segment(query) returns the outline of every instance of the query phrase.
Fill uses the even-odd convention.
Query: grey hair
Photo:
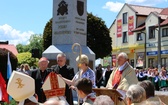
[[[57,60],[58,58],[59,57],[65,57],[66,59],[66,54],[62,53],[59,53],[57,56]]]
[[[114,102],[113,101],[109,96],[105,95],[101,95],[97,97],[96,98],[93,104],[94,105],[114,105]]]
[[[126,59],[128,59],[128,55],[124,52],[121,52],[121,54],[120,52],[118,56],[121,56],[125,58]]]
[[[49,101],[54,102],[52,101],[57,101],[59,103],[56,105],[66,105],[66,104],[65,100],[61,100],[57,97],[52,97],[50,98],[45,102]],[[54,104],[48,103],[44,103],[44,105],[52,105]]]
[[[145,100],[146,98],[146,93],[144,89],[145,88],[140,87],[142,86],[137,85],[133,84],[135,85],[131,85],[128,89],[126,93],[126,97],[130,99],[132,103],[139,103]]]

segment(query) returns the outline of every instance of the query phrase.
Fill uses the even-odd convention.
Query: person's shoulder
[[[54,68],[58,66],[59,65],[52,65],[51,68]]]
[[[85,102],[81,105],[93,105],[93,103]]]
[[[53,70],[51,68],[47,68],[46,70],[47,72],[51,72]]]
[[[32,69],[31,72],[36,72],[40,69]]]
[[[90,68],[88,68],[88,71],[93,72],[94,72],[94,70]]]
[[[30,72],[30,74],[31,76],[37,73],[39,69],[32,69]]]
[[[68,65],[66,65],[67,69],[72,70],[70,69],[74,69],[74,68]]]

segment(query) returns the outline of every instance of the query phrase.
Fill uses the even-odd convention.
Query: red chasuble
[[[118,85],[120,82],[123,70],[121,71],[117,70],[112,81],[112,86]]]

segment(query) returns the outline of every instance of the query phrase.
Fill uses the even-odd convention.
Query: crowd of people
[[[132,105],[136,104],[141,105],[153,105],[152,102],[159,103],[155,105],[164,105],[164,103],[157,97],[155,97],[155,90],[157,85],[156,82],[162,80],[162,79],[167,80],[165,67],[164,69],[163,67],[162,70],[159,74],[157,69],[139,70],[135,70],[129,63],[127,54],[123,52],[121,52],[117,57],[117,59],[118,67],[112,70],[109,65],[108,65],[106,69],[103,70],[101,63],[96,69],[97,70],[93,70],[88,66],[89,64],[89,58],[84,54],[81,55],[76,58],[77,63],[79,70],[75,75],[74,70],[74,69],[68,65],[66,63],[66,55],[63,53],[58,54],[56,58],[56,65],[51,66],[51,68],[48,68],[48,66],[49,62],[47,58],[43,57],[39,60],[38,64],[39,68],[38,69],[30,70],[30,68],[28,64],[21,65],[19,70],[18,71],[28,75],[32,77],[35,81],[35,93],[34,95],[40,104],[47,105],[66,105],[67,102],[70,105],[74,105],[73,100],[72,89],[75,90],[79,99],[78,102],[81,105],[113,105],[115,104],[115,100],[113,100],[113,97],[105,95],[96,96],[95,91],[94,93],[93,88],[101,88],[101,85],[102,86],[107,89],[113,89],[120,90],[124,93],[122,98],[119,98],[118,103],[120,105],[125,105],[123,104]],[[44,92],[42,87],[47,77],[51,72],[57,73],[61,79],[66,83],[64,100],[54,97],[47,99]],[[26,105],[26,101],[25,104]]]
[[[136,75],[139,81],[148,80],[150,80],[155,86],[155,88],[158,92],[159,90],[162,91],[167,91],[168,83],[168,77],[166,68],[163,66],[160,71],[160,73],[157,68],[140,69],[136,69],[135,72],[136,70]]]

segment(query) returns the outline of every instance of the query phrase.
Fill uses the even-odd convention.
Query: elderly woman
[[[76,81],[80,79],[81,78],[87,78],[91,80],[93,85],[92,87],[95,88],[96,84],[95,86],[95,74],[93,70],[88,66],[89,62],[89,61],[88,57],[84,54],[82,54],[80,58],[79,55],[76,59],[76,60],[79,64],[78,63],[79,70],[75,75],[73,79],[72,80],[68,80],[68,79],[62,77],[65,82],[69,85],[70,85],[74,86]]]
[[[126,93],[126,99],[127,105],[144,105],[142,104],[143,102],[144,101],[146,100],[146,93],[144,89],[145,88],[140,87],[142,86],[136,85],[131,85],[128,89]]]

